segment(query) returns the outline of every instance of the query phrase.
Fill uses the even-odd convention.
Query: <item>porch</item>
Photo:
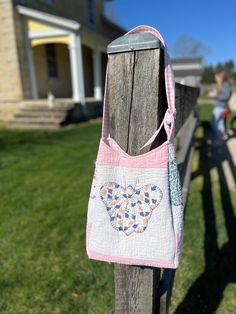
[[[30,80],[30,98],[36,100],[49,97],[47,96],[53,94],[56,99],[72,99],[74,103],[79,103],[84,106],[88,97],[92,98],[96,101],[102,101],[103,89],[105,78],[106,54],[106,47],[108,43],[108,39],[97,33],[87,30],[83,25],[83,32],[81,31],[82,27],[78,22],[22,6],[17,6],[17,10],[21,17],[24,29],[24,36],[27,58],[26,63]]]

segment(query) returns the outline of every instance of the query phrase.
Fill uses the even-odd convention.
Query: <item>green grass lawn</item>
[[[100,132],[100,123],[93,124],[83,124],[73,129],[60,132],[40,132],[0,130],[0,172],[1,192],[0,213],[1,217],[0,236],[0,313],[15,314],[24,313],[110,313],[113,306],[113,271],[111,265],[104,263],[96,263],[87,259],[85,249],[85,231],[87,203]]]
[[[83,123],[71,129],[55,132],[0,130],[0,189],[1,193],[0,212],[1,217],[0,232],[0,314],[38,314],[75,313],[108,314],[114,312],[114,297],[113,268],[110,264],[88,260],[85,249],[85,232],[87,203],[97,150],[101,125],[99,120],[92,123]],[[227,219],[226,208],[236,207],[235,197],[226,188],[219,185],[218,174],[212,169],[211,160],[207,161],[203,158],[207,154],[202,141],[203,128],[198,131],[198,140],[193,167],[193,176],[186,213],[184,253],[180,266],[176,274],[171,313],[213,313],[214,308],[219,313],[234,313],[236,308],[236,285],[229,280],[234,277],[232,262],[232,234],[230,240],[226,231],[234,227],[231,209],[231,224]],[[210,115],[210,109],[200,113],[203,120]],[[213,306],[204,304],[212,301]],[[207,293],[212,288],[213,295]],[[206,255],[206,248],[210,251]]]

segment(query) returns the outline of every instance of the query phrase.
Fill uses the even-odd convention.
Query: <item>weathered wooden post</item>
[[[111,136],[115,139],[122,149],[131,155],[136,155],[140,154],[139,149],[155,131],[158,127],[164,116],[167,106],[164,87],[163,52],[160,41],[150,34],[138,34],[128,35],[119,39],[111,44],[108,49],[108,87],[110,127]],[[157,296],[157,290],[160,270],[148,267],[141,267],[121,265],[115,265],[116,313],[153,313],[155,310],[155,300]],[[152,148],[161,142],[163,135],[160,135]],[[147,152],[151,148],[146,148]]]
[[[108,90],[107,94],[109,105],[109,117],[111,138],[112,136],[125,152],[131,155],[139,155],[141,146],[145,143],[158,128],[164,116],[167,106],[164,75],[164,54],[161,42],[154,36],[148,33],[140,33],[138,34],[130,34],[117,39],[108,46],[108,63],[107,74]],[[135,314],[168,313],[169,302],[174,274],[172,271],[165,271],[162,279],[160,282],[160,269],[156,268],[121,265],[116,264],[114,269],[115,273],[116,314]],[[177,132],[190,114],[196,102],[197,92],[193,95],[193,89],[179,86],[176,98],[176,106],[179,113],[179,109],[182,113],[177,115]],[[160,132],[158,136],[152,145],[142,150],[142,154],[154,148],[166,140],[165,132]],[[182,100],[184,94],[185,101]]]

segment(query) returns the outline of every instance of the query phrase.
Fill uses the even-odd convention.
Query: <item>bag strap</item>
[[[167,47],[160,33],[155,29],[148,26],[142,25],[133,29],[124,35],[139,33],[142,32],[150,33],[160,40],[164,48],[165,84],[168,107],[163,120],[159,128],[143,146],[142,149],[153,142],[163,126],[164,125],[168,140],[172,138],[174,134],[174,119],[176,110],[175,109],[175,84],[173,72],[168,52]],[[102,136],[104,138],[110,137],[109,130],[109,118],[108,89],[108,65],[107,67],[105,85],[104,99],[103,110]]]

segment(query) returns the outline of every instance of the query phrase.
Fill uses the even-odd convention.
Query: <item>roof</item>
[[[203,68],[202,67],[202,58],[200,57],[195,57],[193,58],[182,58],[172,59],[172,67],[174,71],[175,76],[177,77],[196,76],[201,76]]]
[[[173,65],[176,64],[185,64],[200,63],[201,65],[202,61],[202,58],[200,57],[185,57],[181,58],[176,58],[172,59],[172,63]]]
[[[121,26],[115,23],[106,16],[103,13],[102,18],[103,22],[107,24],[113,28],[114,28],[118,31],[122,33],[122,34],[127,32],[126,29],[125,29]]]
[[[174,73],[175,77],[179,77],[194,76],[201,76],[202,72],[202,70],[200,69],[195,69],[191,70],[174,70]]]
[[[36,20],[45,22],[45,23],[58,26],[61,28],[74,31],[78,30],[81,26],[79,23],[73,20],[64,18],[54,15],[40,11],[23,6],[19,5],[16,6],[16,7],[19,14],[23,15]]]

